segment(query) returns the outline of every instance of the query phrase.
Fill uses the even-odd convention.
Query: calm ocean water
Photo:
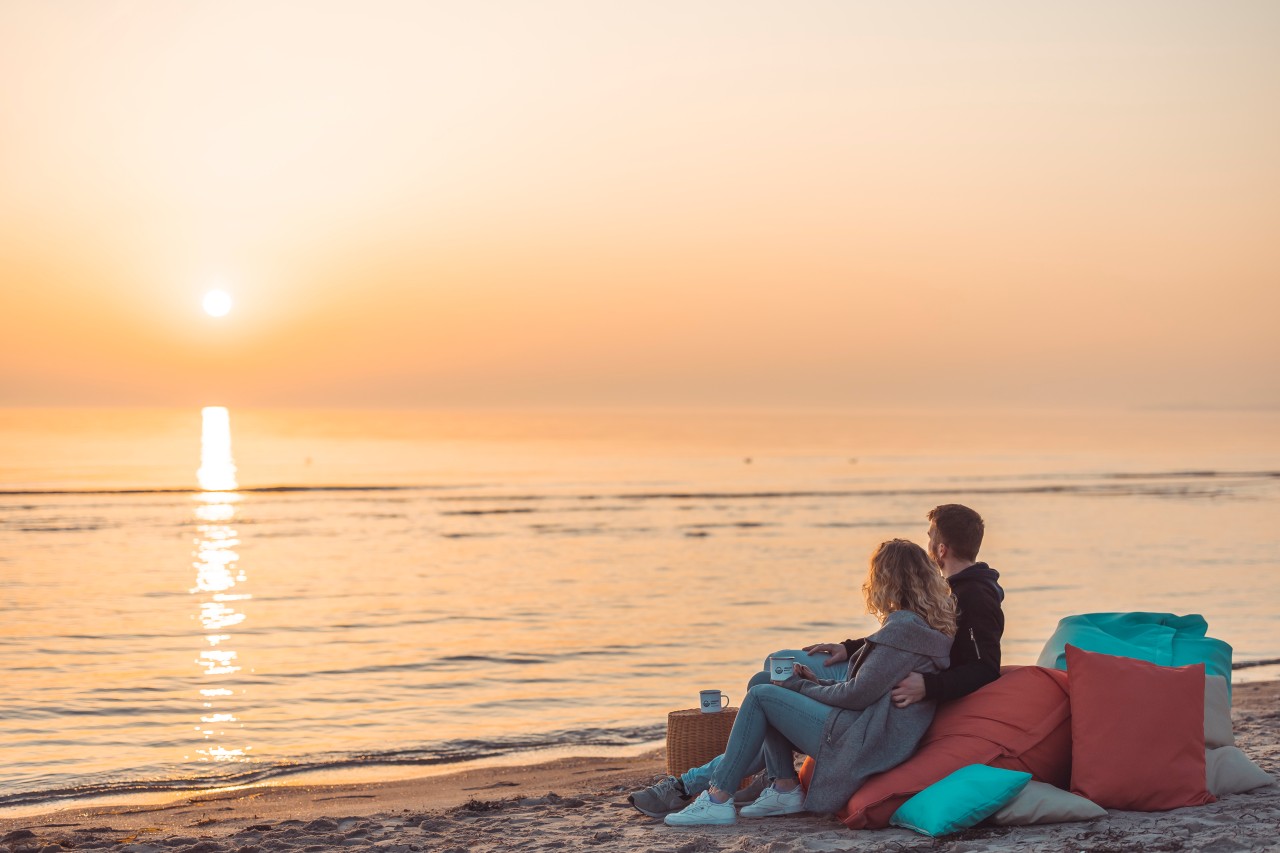
[[[385,771],[407,776],[455,762],[541,750],[639,747],[664,736],[666,711],[691,706],[699,688],[721,687],[737,705],[746,679],[771,649],[862,634],[873,628],[858,599],[866,557],[877,542],[896,535],[923,541],[928,508],[959,501],[979,509],[989,524],[982,557],[1002,572],[1007,591],[1006,663],[1032,663],[1059,618],[1082,611],[1144,610],[1202,613],[1240,662],[1280,658],[1280,584],[1275,521],[1280,510],[1280,415],[1273,413],[718,413],[510,413],[230,412],[230,466],[217,435],[203,435],[200,411],[34,411],[0,410],[0,581],[8,607],[0,638],[0,807],[29,808],[73,797],[200,788],[293,778],[303,771]]]

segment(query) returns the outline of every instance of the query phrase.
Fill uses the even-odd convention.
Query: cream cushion
[[[1088,820],[1107,815],[1106,810],[1089,800],[1046,783],[1031,781],[1015,798],[991,816],[990,821],[999,825],[1023,825]]]
[[[1219,675],[1206,675],[1204,722],[1205,744],[1207,749],[1230,746],[1235,744],[1231,716],[1231,700],[1226,679]]]
[[[1275,783],[1275,779],[1255,764],[1239,749],[1233,746],[1224,746],[1219,748],[1206,750],[1206,765],[1207,787],[1211,793],[1218,797],[1228,794],[1239,793]]]

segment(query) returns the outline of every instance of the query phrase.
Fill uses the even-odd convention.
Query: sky
[[[1280,4],[1272,2],[707,2],[144,2],[0,3],[0,405],[435,407],[504,406],[949,406],[1280,409]],[[201,311],[201,296],[217,287],[233,295],[233,312],[215,319]]]

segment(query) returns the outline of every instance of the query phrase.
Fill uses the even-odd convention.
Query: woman
[[[830,813],[841,807],[869,776],[894,767],[910,756],[932,721],[936,704],[925,700],[900,708],[891,706],[890,690],[910,672],[934,673],[947,668],[956,622],[956,609],[947,584],[922,547],[898,538],[882,543],[872,555],[863,591],[868,611],[882,623],[850,661],[845,681],[820,680],[806,667],[798,664],[794,676],[780,684],[761,684],[750,689],[737,715],[724,754],[709,788],[681,811],[666,815],[665,822],[672,827],[736,823],[732,793],[763,745],[771,784],[754,803],[742,808],[743,817],[761,817],[807,811]],[[794,765],[793,748],[815,758],[815,769],[807,797],[801,789]]]

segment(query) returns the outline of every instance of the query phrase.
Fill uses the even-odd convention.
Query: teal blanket
[[[1184,616],[1162,613],[1129,612],[1082,614],[1063,618],[1046,644],[1037,663],[1041,667],[1066,670],[1065,647],[1067,643],[1088,651],[1143,660],[1165,666],[1179,666],[1203,662],[1207,674],[1223,675],[1230,689],[1232,654],[1232,647],[1223,641],[1206,636],[1208,628],[1206,620],[1198,614]]]

